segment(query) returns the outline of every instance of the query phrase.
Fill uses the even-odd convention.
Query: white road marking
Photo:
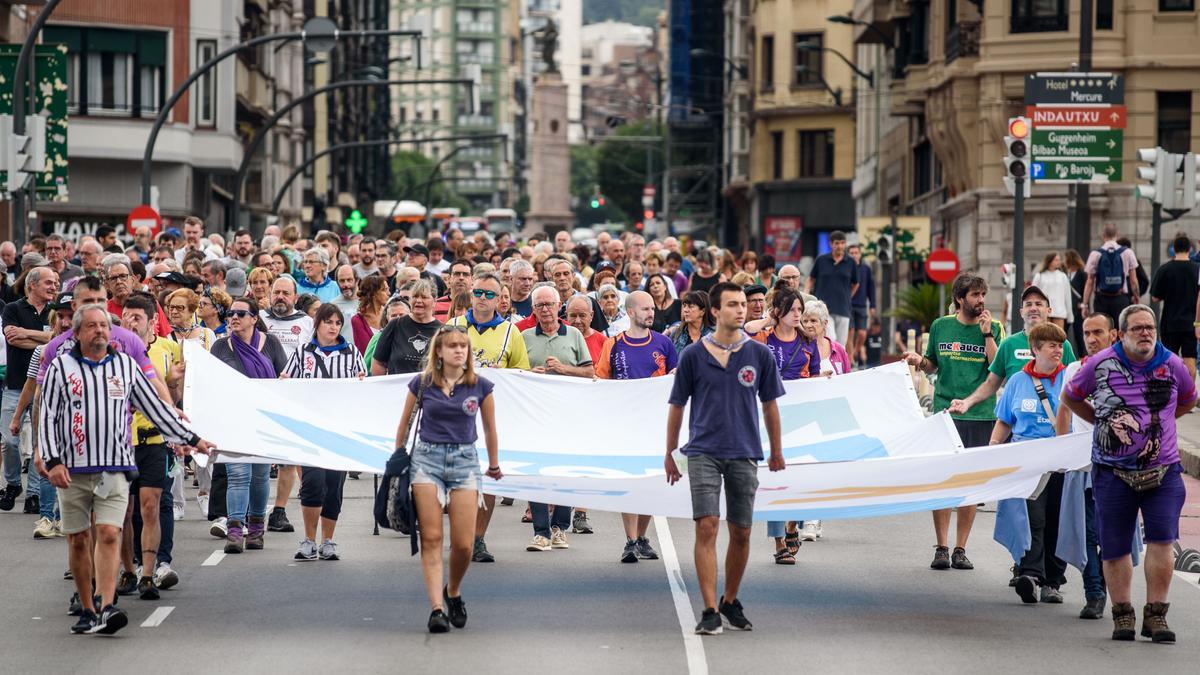
[[[222,549],[218,549],[212,553],[209,557],[202,562],[200,566],[217,566],[226,555]]]
[[[141,624],[141,628],[150,628],[157,627],[174,611],[174,606],[162,606],[155,609]]]
[[[708,670],[702,639],[694,631],[694,623],[695,619],[682,574],[680,564],[666,517],[655,516],[654,521],[657,534],[677,616],[682,633],[689,674],[694,675],[707,675]]]
[[[1175,570],[1174,574],[1187,585],[1200,590],[1200,584],[1198,584],[1198,580],[1200,580],[1200,574],[1192,572],[1186,572]]]

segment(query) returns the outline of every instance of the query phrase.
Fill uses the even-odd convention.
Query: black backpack
[[[411,493],[411,459],[407,448],[401,447],[396,449],[386,464],[384,473],[374,500],[374,518],[379,527],[391,529],[410,537],[412,556],[419,552],[418,535],[418,521]],[[409,418],[409,427],[415,441],[419,427],[423,396],[426,384],[423,377],[416,398],[416,404]]]

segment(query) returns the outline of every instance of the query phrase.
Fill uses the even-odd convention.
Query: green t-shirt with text
[[[998,376],[1004,381],[1024,368],[1025,364],[1034,359],[1030,348],[1027,334],[1022,331],[1005,339],[999,346],[996,357],[991,364],[989,372]],[[1071,344],[1068,340],[1063,346],[1062,365],[1068,365],[1077,360],[1072,348]]]
[[[925,357],[937,367],[933,410],[937,412],[947,409],[952,400],[966,398],[987,379],[988,371],[988,362],[983,334],[978,324],[966,325],[960,322],[955,314],[935,320],[930,328]],[[965,414],[951,416],[955,419],[994,421],[995,395],[969,409]],[[999,322],[993,321],[991,329],[996,339],[1003,339],[1003,329]]]

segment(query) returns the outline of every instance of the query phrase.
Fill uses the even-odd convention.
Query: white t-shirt
[[[267,310],[262,310],[260,314],[268,328],[268,332],[280,341],[286,353],[290,354],[300,346],[306,344],[311,341],[314,329],[312,318],[301,312],[295,312],[290,316],[278,319]]]

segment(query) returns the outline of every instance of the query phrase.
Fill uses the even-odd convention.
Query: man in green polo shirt
[[[590,352],[581,332],[559,320],[560,294],[553,286],[543,286],[534,289],[531,295],[533,315],[537,322],[533,327],[522,332],[532,372],[592,378],[594,374]],[[534,535],[526,551],[537,552],[569,548],[566,532],[571,525],[571,506],[554,506],[552,517],[549,505],[530,502]]]
[[[992,400],[994,405],[994,396],[1002,383],[1025,367],[1033,358],[1027,334],[1033,327],[1047,320],[1049,313],[1049,299],[1039,287],[1030,285],[1022,292],[1020,312],[1024,322],[1024,331],[1008,337],[1000,344],[998,351],[989,368],[989,374],[986,380],[966,398],[952,400],[948,409],[953,413],[962,413],[987,400]],[[1062,364],[1067,365],[1077,360],[1069,341],[1063,345]]]
[[[952,297],[957,308],[956,314],[936,319],[930,328],[925,355],[907,351],[903,357],[908,364],[928,374],[937,373],[934,394],[934,411],[947,410],[953,400],[975,391],[988,377],[989,363],[994,363],[1002,333],[1002,324],[993,320],[985,305],[988,288],[986,281],[976,274],[965,272],[955,278],[952,287]],[[974,569],[966,555],[965,548],[976,514],[976,505],[957,507],[956,545],[952,554],[948,547],[949,529],[952,508],[933,511],[936,543],[932,569]],[[965,411],[950,414],[965,447],[987,446],[995,419],[993,397]]]

